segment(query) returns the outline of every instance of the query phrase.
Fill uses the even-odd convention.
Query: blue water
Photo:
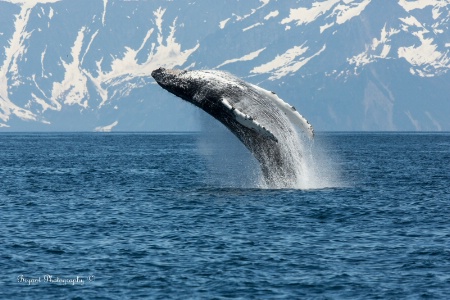
[[[0,135],[0,299],[135,299],[139,298],[172,299],[275,299],[393,299],[448,298],[450,291],[450,134],[374,133],[318,133],[315,144],[325,158],[326,169],[337,179],[335,186],[304,190],[272,190],[236,184],[231,175],[252,174],[238,169],[243,163],[231,164],[228,157],[214,157],[218,152],[203,151],[202,134],[4,134]],[[222,166],[210,162],[225,162]]]

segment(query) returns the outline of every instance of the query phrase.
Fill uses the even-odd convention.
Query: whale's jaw
[[[159,68],[153,71],[152,71],[151,75],[160,86],[168,91],[173,94],[189,102],[192,102],[192,97],[195,90],[191,87],[192,83],[188,80],[184,79],[180,75],[186,72],[181,70],[171,69]]]

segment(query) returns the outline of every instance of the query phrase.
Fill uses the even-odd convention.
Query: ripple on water
[[[3,185],[0,191],[0,242],[2,246],[0,257],[4,272],[0,289],[0,298],[94,298],[151,297],[167,299],[192,298],[444,298],[450,293],[450,253],[447,248],[450,235],[448,227],[450,170],[448,164],[450,135],[342,134],[323,134],[323,155],[330,158],[331,168],[338,168],[344,185],[305,190],[287,189],[262,189],[254,185],[233,184],[227,177],[240,168],[221,173],[198,148],[198,135],[186,134],[83,134],[1,134],[0,173]],[[96,279],[81,286],[41,283],[30,286],[17,281],[17,276],[41,277],[47,274],[68,278],[94,275]]]

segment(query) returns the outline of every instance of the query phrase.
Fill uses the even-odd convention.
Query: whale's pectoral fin
[[[271,139],[276,142],[278,142],[277,138],[273,135],[273,133],[250,116],[242,112],[238,109],[232,106],[226,99],[222,99],[222,103],[234,116],[236,121],[242,125],[257,132],[258,133]]]
[[[295,108],[277,96],[274,92],[270,92],[264,89],[257,86],[253,85],[253,87],[263,92],[272,99],[274,104],[282,111],[283,111],[288,118],[292,123],[297,125],[304,130],[310,139],[314,139],[314,130],[311,124],[307,121],[305,117],[300,114]]]
[[[300,125],[307,134],[310,139],[314,139],[314,130],[312,126],[306,119],[306,118],[297,111],[294,106],[292,106],[289,104],[283,101],[282,99],[278,98],[280,101],[275,103],[277,104],[277,105],[286,115],[294,124],[296,124]]]

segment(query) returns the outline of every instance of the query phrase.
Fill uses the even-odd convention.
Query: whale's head
[[[221,101],[223,95],[232,95],[234,90],[238,89],[237,84],[233,84],[232,79],[228,78],[226,79],[222,78],[228,76],[225,72],[219,71],[203,70],[205,71],[192,71],[158,68],[152,72],[152,76],[159,85],[171,93],[205,110],[209,113],[212,113],[208,110],[217,103]]]
[[[171,93],[187,101],[191,102],[195,104],[194,96],[198,89],[198,82],[190,77],[188,73],[189,71],[178,70],[172,69],[158,68],[151,73],[152,76],[159,85]]]

